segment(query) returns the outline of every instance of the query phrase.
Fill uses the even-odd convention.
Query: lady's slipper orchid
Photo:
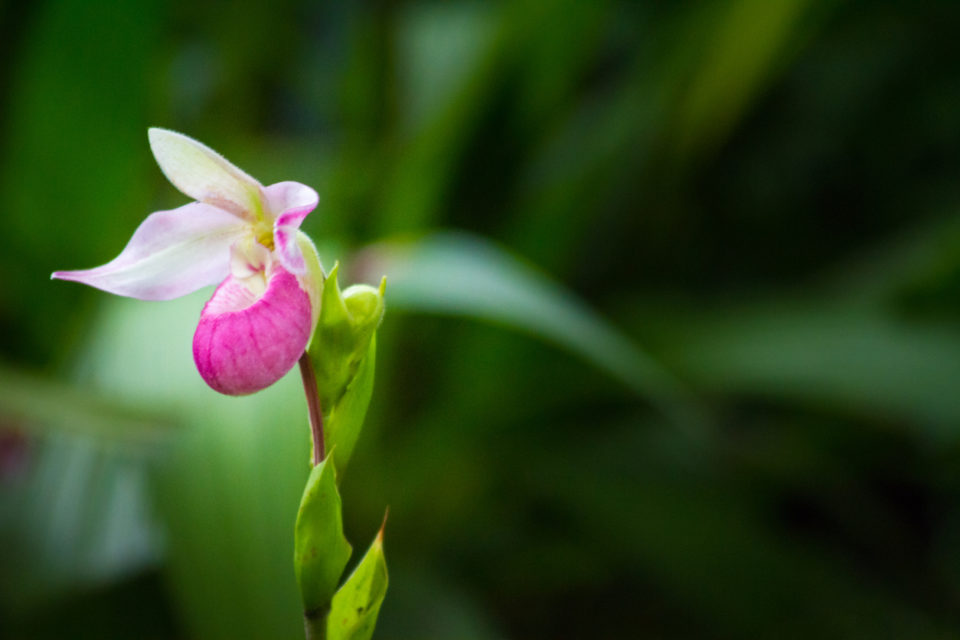
[[[194,359],[201,376],[214,390],[231,395],[244,395],[267,387],[288,372],[303,354],[317,321],[323,277],[312,241],[298,229],[306,216],[316,207],[319,198],[313,189],[297,182],[281,182],[265,187],[210,148],[184,135],[164,129],[149,129],[150,146],[163,173],[179,190],[197,201],[172,210],[155,212],[143,221],[119,256],[105,265],[87,270],[54,272],[53,278],[80,282],[111,293],[146,300],[166,300],[182,296],[205,286],[220,283],[202,311],[193,342]]]

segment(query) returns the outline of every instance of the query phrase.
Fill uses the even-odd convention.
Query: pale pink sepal
[[[253,217],[260,207],[261,186],[259,182],[231,163],[218,153],[205,145],[185,135],[167,129],[149,128],[148,135],[151,149],[158,164],[169,181],[183,193],[195,199],[221,208],[249,220]]]
[[[246,233],[246,224],[227,211],[202,203],[191,203],[173,210],[156,212],[147,217],[137,229],[123,251],[111,262],[93,269],[54,272],[52,278],[79,282],[115,294],[145,300],[170,300],[221,281],[229,274],[230,246]]]
[[[312,328],[310,298],[300,286],[296,277],[278,266],[267,283],[265,292],[259,297],[243,281],[232,276],[221,284],[203,310],[193,341],[194,360],[201,376],[214,390],[229,395],[245,395],[267,387],[278,380],[294,366],[306,348]]]
[[[306,271],[306,264],[297,240],[297,232],[304,219],[318,205],[318,194],[311,188],[298,182],[288,181],[267,186],[263,191],[270,209],[277,216],[274,222],[274,242],[280,262],[288,271],[302,276]]]

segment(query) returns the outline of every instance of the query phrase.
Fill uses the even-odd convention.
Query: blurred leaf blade
[[[148,506],[147,473],[142,456],[128,457],[86,434],[56,432],[27,445],[23,473],[0,486],[0,537],[4,552],[0,559],[0,591],[5,599],[23,607],[37,607],[77,590],[98,587],[156,567],[162,559],[162,530]]]
[[[798,24],[811,3],[807,0],[783,0],[776,2],[761,0],[735,0],[731,2],[718,3],[711,7],[717,14],[699,15],[695,30],[705,33],[706,45],[686,92],[682,96],[676,109],[677,127],[676,133],[681,153],[714,148],[726,136],[768,81],[774,69],[797,36]],[[687,52],[685,47],[677,52],[681,56]]]
[[[953,391],[960,376],[960,333],[947,327],[890,317],[874,308],[824,301],[803,303],[774,301],[739,305],[711,312],[700,309],[683,314],[672,314],[660,337],[665,341],[664,358],[704,388],[726,394],[752,394],[806,403],[811,402],[868,415],[889,415],[944,426],[960,421],[960,397]]]
[[[391,289],[390,306],[417,312],[470,317],[493,322],[540,337],[570,351],[608,374],[636,394],[647,399],[669,415],[686,423],[691,419],[692,397],[682,384],[658,363],[600,316],[552,280],[491,243],[463,233],[437,233],[418,240],[385,242],[367,249],[357,260],[365,277],[386,273]]]
[[[0,366],[0,416],[27,430],[41,433],[50,431],[85,435],[104,441],[126,445],[128,449],[148,453],[170,439],[173,421],[169,416],[153,414],[134,404],[111,401],[96,393],[80,390],[74,385],[59,382]]]

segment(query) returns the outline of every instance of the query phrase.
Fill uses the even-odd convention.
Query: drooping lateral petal
[[[150,128],[148,133],[151,149],[158,164],[168,180],[183,193],[199,201],[213,205],[248,219],[261,207],[260,200],[261,186],[259,182],[231,163],[220,154],[199,142],[183,134],[160,128]]]
[[[311,308],[309,296],[300,286],[296,276],[277,266],[269,279],[262,295],[258,295],[241,279],[231,276],[220,285],[204,308],[193,341],[194,360],[201,377],[216,391],[229,395],[243,395],[255,392],[276,382],[293,367],[304,352],[311,330]]]
[[[248,232],[248,225],[230,213],[204,203],[191,203],[173,210],[156,212],[147,217],[137,229],[122,252],[111,262],[93,269],[55,272],[52,278],[79,282],[115,294],[146,300],[168,300],[188,294],[202,287],[217,283],[228,275],[230,266],[230,246]]]
[[[318,194],[311,188],[298,182],[288,181],[271,185],[263,189],[267,204],[276,216],[274,223],[274,242],[280,262],[286,269],[298,275],[303,275],[307,268],[304,258],[297,241],[297,232],[304,219],[318,204]]]

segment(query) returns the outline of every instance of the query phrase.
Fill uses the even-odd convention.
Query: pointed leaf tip
[[[380,528],[374,541],[382,546],[385,529],[389,515],[390,507],[386,506],[385,513]]]
[[[328,618],[327,631],[328,640],[368,640],[372,637],[380,609],[388,587],[389,579],[382,543],[383,525],[358,565],[333,598],[331,610]]]

